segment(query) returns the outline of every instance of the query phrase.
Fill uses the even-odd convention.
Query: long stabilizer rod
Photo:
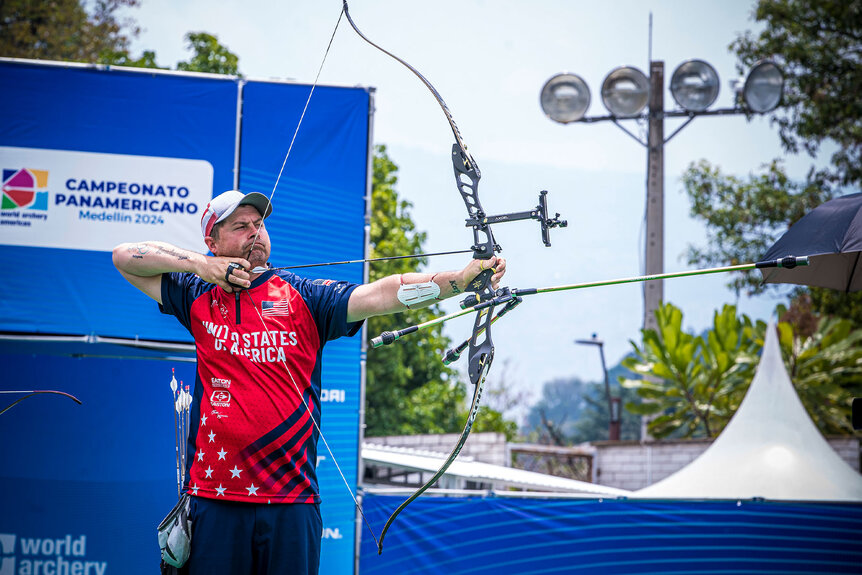
[[[790,256],[779,259],[730,266],[639,276],[624,278],[538,288],[504,288],[497,291],[495,297],[482,301],[473,293],[461,303],[462,310],[393,332],[384,332],[370,341],[374,348],[390,344],[406,335],[425,328],[433,326],[488,306],[504,304],[517,297],[522,296],[624,284],[713,274],[769,268],[782,268],[791,269],[796,267],[810,265],[808,256],[797,257]]]
[[[730,266],[649,275],[626,278],[540,288],[524,289],[512,289],[512,293],[516,295],[530,295],[537,294],[622,284],[643,282],[656,280],[705,275],[768,268],[782,268],[791,269],[796,267],[810,265],[808,256],[797,257],[789,256],[780,259]]]

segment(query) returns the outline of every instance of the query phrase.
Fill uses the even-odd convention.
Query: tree
[[[801,183],[790,180],[777,160],[769,164],[762,173],[753,175],[746,180],[724,174],[704,159],[697,163],[692,163],[683,175],[682,182],[691,202],[691,215],[704,221],[707,228],[707,247],[688,246],[687,263],[701,267],[733,265],[759,261],[769,248],[787,228],[815,207],[833,196],[820,182],[809,181]],[[765,289],[760,272],[756,270],[732,273],[729,285],[738,295],[743,290],[749,295],[762,293]]]
[[[532,442],[561,446],[574,445],[585,442],[608,439],[609,415],[605,388],[603,382],[585,382],[577,378],[551,380],[543,385],[541,398],[527,412],[524,422],[523,432]],[[640,416],[626,410],[621,411],[621,439],[640,439]],[[611,395],[622,397],[623,403],[638,404],[639,400],[636,391],[611,384]],[[615,375],[629,372],[618,365],[609,371],[610,380],[616,380]]]
[[[820,173],[823,178],[841,185],[859,185],[862,179],[862,101],[858,96],[862,90],[862,2],[843,0],[759,0],[754,15],[756,21],[764,25],[763,31],[757,35],[747,32],[736,39],[729,47],[738,55],[740,71],[765,58],[772,58],[782,66],[785,74],[785,90],[782,105],[771,117],[778,126],[783,146],[791,154],[803,149],[813,155],[826,140],[836,143],[838,148],[831,158],[832,167]]]
[[[758,360],[757,334],[766,329],[763,322],[754,323],[745,315],[738,317],[735,306],[725,305],[721,311],[714,314],[712,329],[705,336],[695,336],[682,330],[683,311],[668,303],[656,310],[658,331],[651,329],[642,330],[642,342],[640,346],[633,342],[634,356],[624,359],[623,365],[643,379],[620,379],[623,386],[635,389],[645,401],[640,404],[626,404],[626,409],[641,415],[658,415],[647,424],[650,434],[656,438],[675,437],[716,437],[732,416],[753,376]]]
[[[107,58],[111,64],[121,54],[128,54],[129,41],[139,34],[139,28],[129,19],[119,19],[118,13],[121,9],[137,7],[140,0],[96,0],[92,2],[73,0],[34,1],[28,0],[4,0],[0,5],[0,55],[8,57],[84,62],[102,62]]]
[[[592,441],[607,440],[609,431],[609,411],[605,388],[603,384],[596,383],[588,388],[584,400],[586,404],[574,426],[573,443]],[[641,416],[623,407],[628,403],[638,404],[642,401],[635,390],[612,384],[611,389],[612,396],[620,397],[623,408],[620,411],[620,440],[639,440],[641,429]],[[619,377],[625,377],[622,373],[629,374],[628,370],[619,365],[609,371],[609,378],[615,383]]]
[[[119,13],[123,9],[139,7],[141,0],[55,0],[36,2],[28,0],[6,0],[0,3],[0,55],[7,57],[68,61],[148,68],[162,68],[157,64],[155,51],[145,51],[138,57],[133,57],[129,51],[131,40],[139,36],[140,30],[132,18],[120,18]],[[215,36],[202,32],[192,32],[185,35],[188,47],[194,53],[188,61],[177,63],[178,70],[238,75],[238,57],[220,44]]]
[[[801,400],[823,434],[844,434],[853,433],[851,407],[852,397],[862,395],[862,329],[854,329],[853,323],[848,319],[825,316],[815,313],[809,297],[802,295],[794,300],[789,310],[780,305],[777,312],[782,320],[778,325],[780,343],[786,367]],[[762,345],[762,338],[757,342]]]
[[[535,442],[560,446],[576,444],[576,423],[589,405],[585,398],[590,388],[599,384],[588,383],[576,377],[555,379],[547,382],[542,386],[541,397],[530,409],[525,418],[524,432]]]
[[[467,415],[465,387],[458,382],[458,372],[442,364],[441,355],[452,343],[442,332],[442,325],[424,330],[421,337],[405,338],[396,344],[375,349],[368,356],[366,389],[367,407],[366,414],[367,436],[403,434],[460,432]],[[411,203],[399,198],[395,187],[397,183],[397,167],[387,154],[385,146],[377,146],[374,157],[371,228],[370,237],[372,247],[371,258],[420,253],[427,234],[417,231],[410,215]],[[433,305],[426,308],[406,311],[402,314],[372,317],[367,320],[367,332],[371,338],[384,331],[393,331],[406,325],[423,322],[442,314],[439,306]],[[474,426],[475,431],[500,431],[511,437],[514,433],[514,424],[507,422],[498,411],[483,406]],[[416,259],[372,262],[369,280],[373,281],[389,275],[413,272],[417,267]],[[426,264],[425,258],[418,258],[418,265]]]
[[[177,70],[202,72],[232,75],[239,75],[238,64],[238,56],[219,43],[217,37],[203,32],[189,32],[185,37],[188,48],[194,52],[190,61],[177,63]]]
[[[803,151],[813,155],[827,141],[837,146],[828,168],[810,170],[806,183],[791,183],[778,160],[772,162],[764,174],[751,176],[747,181],[725,176],[706,162],[692,165],[683,177],[686,190],[692,201],[692,216],[705,220],[708,230],[709,248],[689,247],[689,263],[700,265],[730,264],[757,260],[764,253],[761,249],[776,240],[781,232],[812,208],[839,193],[841,186],[858,187],[862,181],[862,101],[858,96],[862,88],[862,2],[841,0],[758,0],[754,14],[755,20],[764,26],[758,35],[746,31],[729,46],[738,56],[740,71],[765,58],[773,59],[782,66],[785,76],[785,89],[782,105],[771,114],[771,119],[778,127],[782,144],[786,152],[794,154]],[[852,319],[856,327],[862,327],[862,294],[843,294],[813,287],[810,291],[813,304],[818,312]],[[731,287],[755,293],[760,291],[755,272],[733,276]]]
[[[700,337],[685,333],[681,328],[682,312],[669,303],[656,311],[659,330],[643,330],[642,346],[633,343],[636,355],[623,361],[623,365],[644,378],[623,380],[623,385],[636,389],[647,402],[639,406],[625,406],[638,413],[660,415],[647,425],[654,437],[716,437],[738,408],[754,376],[765,338],[767,325],[763,322],[754,323],[745,315],[737,317],[735,306],[727,305],[714,315],[713,328]],[[850,400],[854,395],[862,392],[862,330],[853,330],[850,320],[824,317],[812,312],[810,304],[797,300],[788,311],[783,305],[777,308],[779,340],[785,365],[799,397],[817,426],[825,434],[852,434]]]

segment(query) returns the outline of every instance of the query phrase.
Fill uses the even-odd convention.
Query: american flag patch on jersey
[[[277,301],[262,301],[261,304],[262,316],[284,316],[289,315],[289,302],[287,298]]]

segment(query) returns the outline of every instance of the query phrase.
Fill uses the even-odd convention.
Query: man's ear
[[[218,251],[217,253],[218,248],[216,240],[210,236],[205,236],[204,240],[210,252],[217,256],[218,256]]]

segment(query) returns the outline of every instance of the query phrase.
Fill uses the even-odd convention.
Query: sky
[[[487,214],[528,210],[536,205],[539,190],[549,190],[549,210],[561,213],[570,226],[552,231],[552,248],[542,246],[537,222],[521,222],[493,227],[508,263],[504,286],[530,288],[642,275],[647,150],[610,122],[560,125],[545,117],[539,105],[539,90],[552,75],[567,71],[582,76],[593,92],[588,116],[606,114],[599,93],[603,79],[615,66],[632,65],[648,74],[650,57],[665,62],[665,109],[676,107],[667,85],[676,66],[695,57],[713,64],[722,82],[716,108],[733,103],[728,81],[739,76],[729,45],[741,32],[760,29],[752,18],[753,0],[618,0],[603,2],[536,0],[439,0],[432,2],[353,0],[349,12],[365,35],[419,69],[442,94],[482,174],[479,196]],[[463,249],[472,243],[472,233],[462,225],[467,212],[454,184],[450,156],[453,136],[434,97],[406,68],[361,40],[343,18],[319,76],[322,84],[375,87],[374,142],[387,145],[390,157],[399,167],[398,193],[413,204],[412,216],[419,229],[428,232],[428,251]],[[143,28],[131,51],[155,50],[159,65],[173,67],[190,56],[182,37],[189,31],[212,33],[239,58],[240,73],[252,79],[278,78],[313,83],[341,9],[341,0],[220,0],[142,0],[142,7],[127,12]],[[596,382],[603,378],[597,348],[573,343],[594,333],[604,341],[608,367],[615,365],[639,339],[642,320],[642,283],[534,296],[494,327],[496,353],[488,385],[501,378],[536,400],[545,381],[573,376]],[[680,177],[689,164],[705,158],[725,173],[745,177],[776,157],[784,157],[776,130],[764,117],[725,116],[697,118],[665,145],[665,272],[690,269],[683,256],[689,243],[705,247],[706,229],[690,216]],[[710,326],[714,311],[732,302],[751,317],[769,320],[780,296],[739,297],[726,288],[727,275],[666,280],[664,299],[683,309],[685,329],[698,332]],[[458,343],[470,334],[471,317],[447,323],[447,334]],[[783,158],[791,176],[803,177],[813,160],[805,156]],[[461,269],[465,255],[434,259],[428,270]],[[682,121],[667,119],[664,134],[669,135]],[[458,309],[454,298],[443,305],[447,312]],[[626,127],[637,132],[639,125],[629,120]]]

